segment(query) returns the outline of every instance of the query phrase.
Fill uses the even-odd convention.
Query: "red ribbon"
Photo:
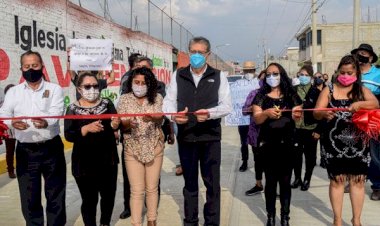
[[[10,137],[9,136],[9,135],[7,131],[9,129],[7,125],[3,123],[5,122],[1,121],[0,122],[0,144],[2,144],[2,140]]]
[[[374,139],[378,140],[380,133],[380,109],[375,109],[377,110],[360,110],[357,112],[353,114],[352,120],[355,125],[362,131],[366,134],[369,139]]]
[[[203,113],[190,112],[184,113],[180,113],[177,112],[173,113],[147,113],[125,114],[112,114],[90,115],[75,115],[53,116],[31,116],[9,117],[0,118],[0,138],[8,138],[9,136],[7,132],[8,128],[3,122],[2,120],[15,120],[36,119],[42,119],[40,118],[50,119],[110,119],[114,117],[141,117],[149,115],[153,116],[164,115],[169,115],[176,116],[176,115],[205,114]],[[380,109],[373,110],[361,110],[353,114],[353,122],[360,130],[366,134],[369,139],[378,139],[380,134]],[[348,111],[348,108],[316,108],[312,109],[308,109],[296,110],[297,111]],[[292,111],[292,109],[281,109],[282,112]]]

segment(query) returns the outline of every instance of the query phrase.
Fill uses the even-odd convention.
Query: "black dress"
[[[328,175],[330,179],[336,179],[336,176],[343,175],[350,177],[354,176],[367,175],[367,173],[370,161],[370,154],[367,145],[363,142],[364,134],[360,132],[358,128],[356,128],[352,121],[352,112],[337,111],[333,119],[327,122],[325,128],[326,134],[323,138],[324,147],[321,151],[324,158],[325,158]],[[349,107],[354,101],[350,99],[335,100],[333,96],[333,86],[329,85],[330,93],[330,100],[327,108],[342,108]]]
[[[265,164],[268,171],[276,167],[282,167],[291,168],[292,164],[288,164],[292,161],[292,148],[295,125],[291,115],[291,111],[287,111],[282,113],[281,117],[278,119],[271,119],[269,118],[262,124],[258,139],[258,143],[261,149],[265,149],[264,154],[266,159]],[[261,107],[263,111],[270,108],[277,107],[280,109],[290,110],[294,107],[302,104],[302,101],[296,92],[294,92],[293,96],[286,98],[277,98],[279,99],[272,98],[265,94],[259,92],[253,101],[253,104]],[[282,148],[264,148],[277,144]]]
[[[81,211],[83,220],[85,225],[92,226],[100,225],[96,221],[96,213],[99,196],[101,197],[100,204],[100,224],[109,225],[111,220],[115,199],[117,180],[117,165],[119,161],[117,151],[116,142],[110,119],[102,120],[102,125],[105,127],[103,131],[96,133],[89,133],[85,136],[82,136],[81,131],[82,127],[96,121],[95,119],[79,119],[75,120],[65,119],[64,124],[65,139],[74,143],[72,155],[72,173],[78,186],[82,200]],[[116,109],[111,101],[107,99],[101,99],[97,105],[92,107],[83,107],[76,103],[70,105],[67,110],[66,115],[90,115],[111,114],[116,113]]]

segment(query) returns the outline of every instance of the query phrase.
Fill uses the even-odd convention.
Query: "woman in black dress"
[[[313,116],[317,119],[327,119],[325,130],[324,153],[328,175],[330,180],[329,193],[334,216],[334,226],[342,226],[342,208],[345,181],[349,181],[350,195],[353,215],[352,222],[354,226],[361,226],[360,218],[363,205],[365,192],[364,185],[370,161],[370,156],[368,146],[363,141],[363,134],[356,128],[352,121],[352,113],[361,109],[374,109],[380,106],[375,96],[366,88],[362,86],[361,79],[361,74],[358,62],[354,55],[347,55],[342,58],[338,67],[338,75],[336,81],[323,89],[317,101],[316,108],[348,108],[348,111],[315,111]]]
[[[110,225],[114,204],[116,189],[118,161],[119,162],[114,131],[118,129],[120,120],[117,118],[110,120],[82,119],[72,120],[67,118],[64,122],[65,139],[74,143],[72,155],[72,173],[78,186],[82,200],[81,210],[83,221],[86,226],[96,226],[96,213],[99,194],[100,196],[100,208],[101,212],[100,225],[105,226]],[[66,115],[89,115],[112,114],[117,113],[113,103],[108,99],[102,99],[99,95],[99,85],[95,75],[88,73],[83,73],[79,78],[77,84],[78,91],[81,95],[80,99],[68,107]]]
[[[276,63],[272,63],[266,68],[265,83],[253,100],[253,117],[257,125],[261,125],[258,141],[259,147],[263,155],[263,163],[266,181],[265,186],[265,190],[266,208],[268,216],[267,226],[275,226],[275,216],[276,192],[277,182],[280,186],[281,218],[281,226],[289,226],[289,218],[291,195],[291,190],[290,183],[292,171],[292,137],[295,127],[293,119],[300,119],[301,115],[301,107],[302,101],[293,88],[285,70],[282,66]],[[282,108],[290,111],[281,112]]]

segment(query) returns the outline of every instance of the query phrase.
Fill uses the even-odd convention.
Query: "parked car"
[[[227,76],[227,79],[229,83],[230,84],[238,80],[243,78],[243,75],[231,75]]]

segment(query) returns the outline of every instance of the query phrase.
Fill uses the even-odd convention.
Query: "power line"
[[[287,48],[291,43],[299,32],[303,29],[304,26],[310,18],[312,13],[312,5],[307,12],[299,27],[296,32],[293,32],[293,34],[290,39],[286,44],[279,54],[280,57],[284,52],[285,52]],[[326,0],[319,5],[322,6],[326,1]],[[318,0],[317,2],[314,4],[317,4]],[[304,8],[306,6],[305,4]],[[319,6],[318,10],[320,8]],[[289,31],[291,32],[292,30]],[[292,33],[288,33],[290,34]]]
[[[285,6],[283,8],[279,21],[278,21],[272,34],[276,34],[277,31],[280,23],[282,20],[282,18],[284,14],[286,7],[287,9],[288,0],[285,2]],[[273,35],[271,35],[269,41],[270,39],[270,42],[273,37]]]
[[[264,23],[264,25],[262,30],[260,39],[263,39],[265,30],[267,25],[268,15],[269,17],[269,12],[271,4],[271,0],[269,0],[268,8],[267,10],[266,17]]]

